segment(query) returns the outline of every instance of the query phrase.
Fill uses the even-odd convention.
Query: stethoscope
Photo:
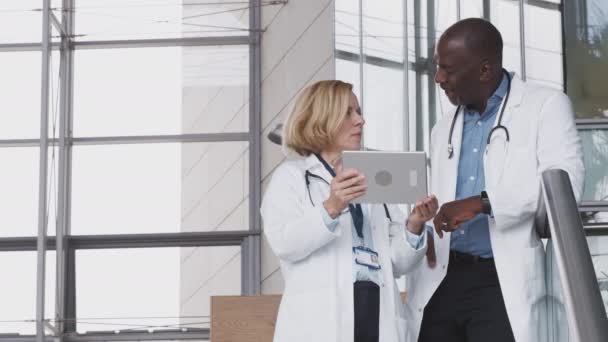
[[[511,87],[511,75],[503,68],[502,70],[504,75],[506,75],[508,83],[506,95],[502,105],[498,120],[497,125],[491,129],[488,135],[486,144],[489,145],[491,140],[492,134],[499,130],[504,130],[506,137],[506,142],[508,143],[510,138],[508,129],[502,124],[502,118],[509,98]],[[448,146],[447,150],[448,154],[448,159],[452,159],[454,152],[452,141],[452,137],[457,117],[462,105],[459,105],[456,110],[452,121],[450,131],[449,130]]]

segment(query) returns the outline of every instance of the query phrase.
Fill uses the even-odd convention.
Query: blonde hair
[[[283,146],[303,156],[307,156],[313,153],[319,153],[334,142],[339,128],[348,113],[351,93],[353,88],[352,84],[336,80],[323,80],[315,83],[307,87],[299,94],[294,107],[284,127],[283,134]]]

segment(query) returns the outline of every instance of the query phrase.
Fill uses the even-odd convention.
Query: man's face
[[[439,84],[452,104],[457,105],[467,105],[474,104],[481,93],[480,89],[482,83],[480,79],[481,75],[480,64],[480,58],[469,52],[465,45],[464,39],[460,38],[447,38],[441,37],[437,47],[434,59],[437,66],[437,70],[435,76],[435,82]]]

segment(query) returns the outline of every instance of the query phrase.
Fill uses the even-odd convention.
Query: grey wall
[[[318,80],[334,78],[334,52],[333,0],[290,0],[287,5],[280,8],[270,8],[262,13],[263,25],[266,29],[262,39],[262,141],[262,174],[263,180],[262,189],[264,190],[274,169],[284,158],[279,146],[272,144],[265,136],[279,122],[283,122],[291,109],[296,96],[303,87]],[[262,293],[283,293],[283,280],[280,273],[278,260],[272,252],[264,239],[262,245]]]

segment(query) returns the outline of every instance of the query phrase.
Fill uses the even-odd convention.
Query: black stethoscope
[[[493,133],[499,130],[504,130],[506,137],[506,141],[509,142],[509,132],[507,128],[502,124],[502,118],[509,98],[511,87],[511,76],[503,67],[503,74],[506,75],[508,83],[507,86],[507,92],[504,101],[503,101],[497,124],[496,126],[491,129],[488,135],[487,140],[487,145],[489,145]],[[456,110],[451,124],[448,141],[448,149],[447,147],[448,155],[448,159],[451,159],[453,156],[453,150],[452,137],[457,117],[462,105],[459,105]]]

